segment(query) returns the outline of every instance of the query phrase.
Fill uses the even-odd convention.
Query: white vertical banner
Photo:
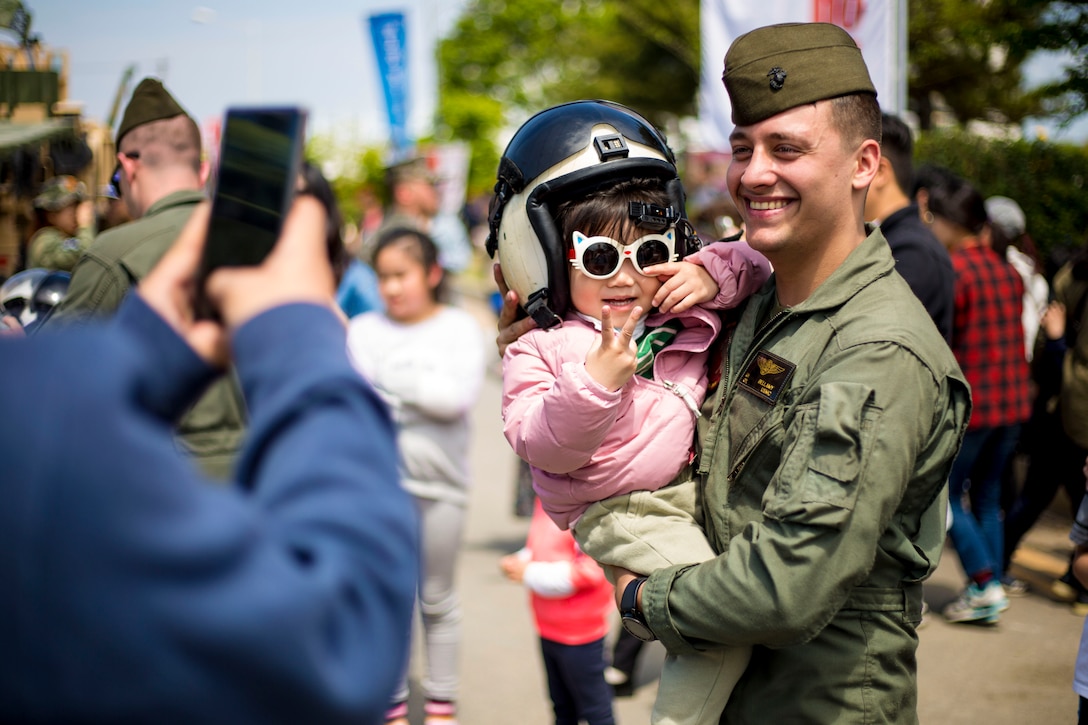
[[[725,150],[729,149],[728,136],[733,127],[729,100],[721,80],[725,54],[729,46],[737,37],[758,27],[789,22],[833,22],[847,30],[861,49],[877,92],[882,110],[898,114],[904,107],[906,95],[906,52],[907,32],[905,8],[906,0],[736,0],[700,0],[701,44],[701,77],[698,98],[700,139],[696,145],[705,150]]]

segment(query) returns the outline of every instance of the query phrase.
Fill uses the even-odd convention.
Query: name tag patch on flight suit
[[[795,364],[764,350],[760,350],[739,380],[739,385],[763,400],[773,405],[785,388],[796,368]]]

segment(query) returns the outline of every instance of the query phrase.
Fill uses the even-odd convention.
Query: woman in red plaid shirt
[[[1029,369],[1025,354],[1022,314],[1023,281],[1014,268],[990,248],[984,231],[988,223],[983,197],[970,183],[953,175],[943,173],[921,198],[926,202],[922,210],[924,220],[950,252],[955,275],[952,349],[971,388],[973,408],[967,433],[950,475],[951,538],[969,581],[963,594],[943,610],[948,621],[996,623],[1009,603],[1001,584],[1003,560],[1003,525],[1000,504],[1003,471],[1017,444],[1020,428],[1030,415]],[[963,498],[969,485],[970,509],[964,508]]]

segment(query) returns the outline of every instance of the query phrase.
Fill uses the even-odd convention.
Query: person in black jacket
[[[912,159],[913,141],[909,127],[898,117],[885,113],[882,117],[881,161],[877,174],[870,186],[865,205],[865,216],[868,221],[878,223],[892,251],[897,270],[921,302],[946,340],[950,339],[953,309],[953,270],[948,253],[932,233],[922,222],[918,206],[912,202],[907,190],[912,188],[913,168]]]

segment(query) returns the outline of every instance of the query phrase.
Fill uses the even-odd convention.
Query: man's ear
[[[915,201],[919,208],[919,212],[924,219],[926,214],[930,214],[928,205],[929,201],[929,194],[928,190],[924,188],[919,188],[915,196]],[[926,223],[932,223],[931,219]]]
[[[868,188],[879,170],[882,157],[879,143],[873,139],[865,139],[856,153],[856,165],[852,185],[854,189],[862,190]]]
[[[138,163],[137,160],[119,152],[116,155],[130,186],[135,175]]]

